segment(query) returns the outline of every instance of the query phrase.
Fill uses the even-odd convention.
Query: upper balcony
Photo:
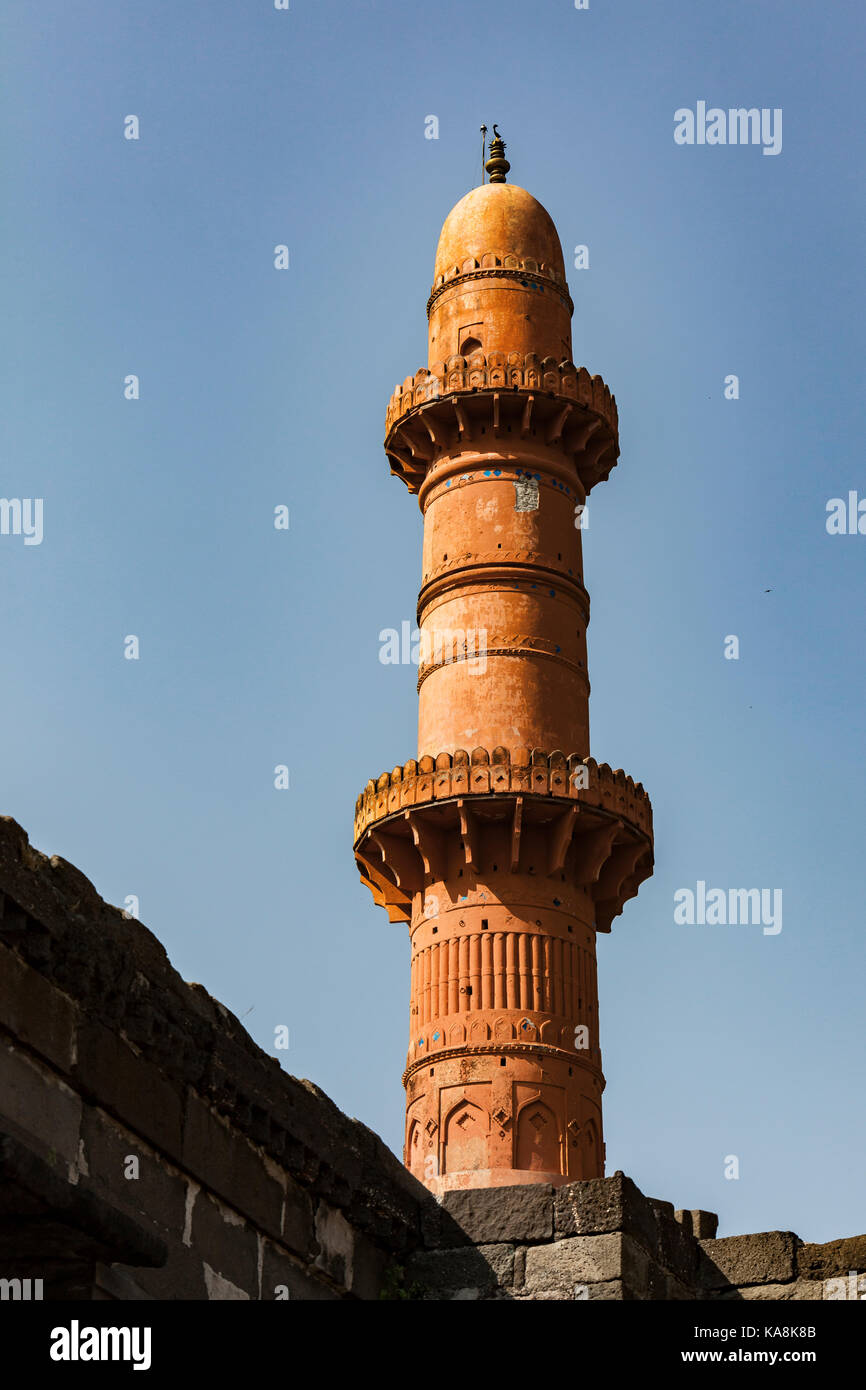
[[[569,362],[515,352],[476,352],[467,358],[459,355],[418,371],[396,387],[387,408],[385,448],[393,473],[405,482],[410,492],[418,493],[430,464],[439,456],[484,436],[488,449],[492,439],[510,440],[513,448],[522,438],[553,447],[572,461],[585,492],[608,477],[619,456],[618,421],[615,399],[601,378]]]

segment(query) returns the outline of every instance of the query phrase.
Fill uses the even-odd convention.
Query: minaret
[[[581,536],[587,493],[613,469],[619,452],[616,403],[602,380],[571,363],[571,302],[558,235],[549,214],[526,190],[506,182],[505,146],[494,126],[485,182],[459,201],[441,229],[429,307],[429,364],[397,388],[387,410],[385,450],[392,470],[418,498],[424,521],[422,581],[418,604],[420,639],[418,756],[369,783],[356,805],[355,854],[361,876],[392,921],[408,923],[411,937],[410,1040],[406,1072],[405,1164],[433,1190],[603,1177],[602,1095],[595,943],[653,868],[651,805],[641,785],[589,757],[587,630],[590,600],[583,581]]]

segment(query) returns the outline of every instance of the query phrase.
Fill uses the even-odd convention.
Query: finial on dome
[[[507,173],[511,166],[504,156],[506,146],[499,134],[496,123],[493,127],[494,137],[490,144],[490,157],[485,164],[485,168],[489,176],[489,183],[505,183]]]

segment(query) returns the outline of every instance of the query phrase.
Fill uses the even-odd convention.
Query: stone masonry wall
[[[27,1280],[42,1280],[46,1299],[480,1299],[484,1300],[801,1299],[866,1297],[866,1236],[809,1246],[787,1231],[715,1239],[716,1217],[706,1212],[676,1212],[669,1203],[646,1198],[624,1174],[562,1187],[532,1186],[448,1193],[438,1203],[367,1127],[343,1115],[313,1083],[296,1080],[253,1043],[236,1018],[199,986],[184,983],[149,930],[102,901],[90,882],[67,861],[38,854],[14,820],[0,817],[0,1299],[27,1297]]]
[[[395,1258],[419,1242],[421,1211],[434,1201],[369,1129],[343,1115],[314,1084],[294,1079],[253,1043],[236,1018],[198,986],[186,984],[173,970],[161,945],[143,925],[104,903],[86,878],[67,861],[38,854],[14,820],[0,819],[0,1133],[0,1277],[45,1277],[45,1297],[184,1298],[376,1298]]]
[[[845,1298],[857,1296],[849,1271],[866,1268],[866,1236],[819,1245],[806,1245],[790,1232],[775,1232],[715,1239],[717,1216],[705,1211],[675,1211],[670,1203],[645,1197],[622,1172],[611,1177],[574,1183],[555,1189],[544,1185],[446,1193],[439,1214],[422,1222],[425,1247],[408,1258],[405,1280],[414,1297],[432,1299],[508,1299],[516,1301],[613,1300],[768,1300]],[[866,1273],[859,1278],[859,1292],[866,1297]],[[455,1222],[461,1233],[460,1243],[453,1240]]]

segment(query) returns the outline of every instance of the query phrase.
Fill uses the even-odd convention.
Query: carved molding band
[[[484,1056],[521,1055],[532,1054],[559,1060],[566,1065],[587,1070],[593,1075],[597,1074],[600,1051],[581,1053],[551,1045],[536,1042],[514,1043],[497,1041],[481,1045],[462,1044],[452,1048],[445,1048],[432,1054],[416,1058],[409,1064],[403,1074],[403,1083],[405,1087],[409,1078],[421,1068],[429,1068],[432,1059],[437,1063],[470,1055]]]
[[[556,556],[530,551],[497,550],[495,551],[461,555],[439,564],[423,575],[422,587],[419,597],[419,607],[431,597],[433,586],[445,576],[465,575],[465,582],[474,586],[485,581],[483,576],[481,580],[471,571],[482,568],[493,568],[500,570],[507,566],[521,567],[524,572],[513,575],[502,574],[501,584],[487,584],[486,588],[510,586],[516,590],[521,585],[542,582],[535,576],[537,571],[547,571],[556,582],[579,591],[584,606],[588,611],[589,595],[581,579]]]
[[[444,284],[449,284],[457,277],[478,268],[487,269],[502,267],[507,271],[519,270],[539,273],[560,285],[566,285],[565,277],[558,267],[549,265],[532,257],[520,256],[508,251],[491,251],[482,254],[480,258],[468,257],[459,265],[455,264],[436,277],[433,292]]]
[[[455,267],[451,277],[440,281],[433,289],[427,303],[428,319],[437,300],[448,291],[469,282],[480,280],[501,279],[514,281],[517,275],[525,288],[531,286],[542,292],[552,291],[563,303],[572,315],[574,310],[574,304],[566,284],[553,278],[553,273],[541,274],[525,269],[526,261],[519,263],[516,257],[505,257],[505,262],[512,261],[515,265],[489,268],[479,267],[478,261],[466,262],[471,268],[460,271]]]
[[[416,687],[419,691],[425,680],[436,671],[461,662],[477,663],[492,657],[538,658],[555,661],[573,671],[584,679],[588,694],[589,684],[587,672],[582,664],[563,655],[559,646],[547,639],[525,635],[486,634],[486,643],[476,645],[474,641],[455,643],[453,650],[434,653],[434,659],[420,663]]]
[[[652,814],[650,801],[641,783],[635,783],[631,777],[589,757],[521,748],[510,750],[499,747],[492,752],[478,747],[471,753],[458,749],[454,755],[425,756],[382,774],[376,781],[370,780],[356,802],[355,823],[356,843],[370,825],[403,809],[446,798],[514,792],[568,799],[588,808],[598,808],[628,820],[644,835],[652,836]]]

